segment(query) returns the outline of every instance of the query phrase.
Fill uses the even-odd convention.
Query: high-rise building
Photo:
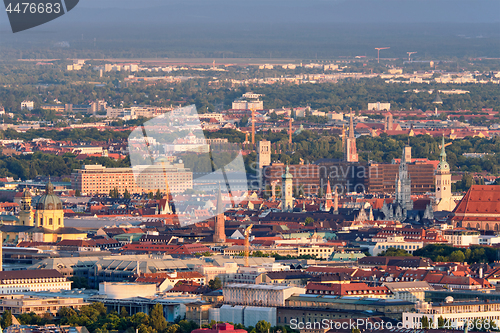
[[[283,212],[292,211],[293,209],[293,203],[294,199],[293,194],[293,177],[290,173],[289,171],[289,167],[287,166],[285,170],[285,172],[282,176],[282,192],[281,209]]]
[[[266,140],[263,140],[258,142],[258,165],[260,171],[264,166],[267,166],[271,164],[271,142]]]
[[[411,198],[411,179],[409,174],[407,161],[411,161],[411,147],[406,146],[403,151],[402,158],[401,162],[399,166],[399,172],[395,180],[395,186],[396,190],[395,195],[395,202],[403,208],[407,210],[413,210],[413,202]]]
[[[221,190],[219,185],[219,188],[217,198],[216,214],[214,227],[215,231],[213,241],[216,243],[226,243],[225,227],[224,204],[222,198]]]
[[[444,135],[442,141],[440,158],[440,162],[437,166],[435,173],[435,200],[434,211],[452,211],[456,206],[454,201],[452,197],[451,188],[451,178],[450,167],[446,160],[445,144]]]
[[[344,157],[347,162],[358,162],[358,156],[356,146],[356,139],[354,133],[353,116],[352,109],[350,115],[350,120],[349,133],[347,138],[345,141]]]

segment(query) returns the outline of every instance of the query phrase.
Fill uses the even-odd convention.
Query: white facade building
[[[4,271],[0,272],[0,294],[13,294],[33,291],[35,292],[57,290],[71,290],[71,281],[69,281],[60,273],[56,270],[24,270],[22,271]]]
[[[21,103],[21,109],[25,109],[30,110],[30,111],[34,109],[34,102],[32,101],[28,101],[26,100]]]
[[[390,111],[390,103],[383,103],[377,102],[375,103],[368,103],[368,110],[369,110],[384,111],[382,110]]]
[[[372,256],[376,256],[390,248],[403,249],[409,253],[413,253],[414,251],[423,247],[423,241],[405,241],[405,236],[388,236],[385,241],[379,241],[374,244],[369,246],[369,252]]]
[[[233,304],[276,307],[285,305],[285,300],[294,294],[305,294],[305,288],[286,286],[282,286],[262,284],[230,284],[223,287],[224,303]]]
[[[403,327],[418,329],[421,328],[421,319],[426,316],[429,322],[437,326],[440,316],[444,321],[445,325],[450,329],[454,328],[463,329],[465,324],[470,323],[470,325],[477,319],[497,322],[497,328],[500,317],[500,301],[473,301],[455,302],[451,296],[448,296],[445,303],[433,304],[423,302],[418,304],[415,312],[403,312]],[[470,330],[476,330],[469,327]]]

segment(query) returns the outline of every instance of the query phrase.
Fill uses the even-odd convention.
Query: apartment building
[[[121,194],[126,190],[130,193],[139,193],[155,191],[159,188],[162,192],[166,191],[166,183],[168,183],[170,193],[181,193],[188,189],[193,189],[193,173],[188,169],[184,168],[183,164],[167,165],[164,169],[162,165],[144,166],[139,166],[135,168],[107,168],[101,165],[85,165],[82,169],[76,170],[71,174],[72,186],[73,190],[78,190],[83,194],[105,194],[116,187]]]

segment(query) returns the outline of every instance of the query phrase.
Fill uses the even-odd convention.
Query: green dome
[[[46,187],[45,194],[40,197],[37,203],[36,208],[38,210],[62,210],[62,203],[60,199],[54,194],[54,188],[52,184],[49,179],[49,181]]]
[[[169,160],[164,156],[160,156],[153,162],[156,164],[165,163],[169,163]]]

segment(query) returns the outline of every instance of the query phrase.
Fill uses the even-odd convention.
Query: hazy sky
[[[9,26],[6,13],[0,13],[0,46],[17,48],[48,47],[59,41],[69,41],[74,47],[86,48],[123,50],[158,49],[159,54],[185,54],[189,56],[197,56],[211,50],[245,57],[257,49],[270,56],[291,56],[306,51],[313,57],[336,55],[369,54],[377,46],[391,46],[385,53],[387,57],[405,55],[408,50],[416,50],[422,58],[430,54],[500,57],[500,0],[80,0],[78,6],[64,16],[36,28],[13,34]]]
[[[185,19],[200,16],[226,19],[230,21],[235,18],[259,20],[263,18],[281,20],[286,19],[303,21],[326,20],[331,19],[343,21],[362,22],[385,22],[389,21],[398,22],[473,22],[478,23],[485,22],[500,22],[500,0],[495,0],[80,0],[79,6],[83,9],[91,8],[108,9],[112,8],[123,9],[130,14],[135,13],[138,19],[142,19],[148,16],[148,11],[153,9],[152,18],[157,19],[159,14],[180,19]]]

